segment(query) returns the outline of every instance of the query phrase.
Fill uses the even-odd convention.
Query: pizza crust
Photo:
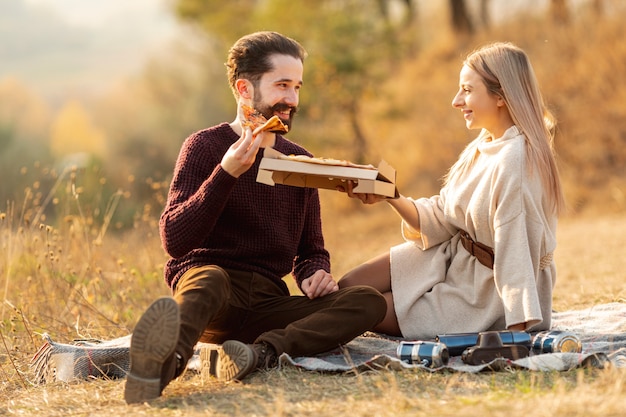
[[[278,116],[274,115],[268,120],[259,112],[253,108],[244,104],[242,107],[244,119],[241,121],[242,127],[250,127],[253,132],[253,137],[264,131],[271,131],[269,132],[284,134],[288,132],[288,127],[282,122]]]
[[[288,160],[300,162],[311,163],[322,165],[337,166],[351,167],[356,168],[376,170],[376,168],[372,165],[366,165],[356,164],[351,162],[347,160],[341,160],[329,158],[314,157],[310,157],[305,155],[284,155],[280,154],[277,158],[278,159]]]
[[[253,137],[264,131],[268,131],[276,133],[284,134],[288,132],[288,127],[285,125],[283,123],[278,116],[274,115],[262,125],[257,127],[253,131]]]

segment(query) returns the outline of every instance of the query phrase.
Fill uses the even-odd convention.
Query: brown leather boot
[[[180,320],[178,305],[172,298],[166,297],[155,300],[138,321],[131,337],[130,356],[130,368],[127,378],[124,395],[125,399],[128,404],[145,402],[159,397],[166,385],[180,373],[181,364],[175,351],[179,336]]]
[[[216,376],[220,381],[241,380],[252,372],[258,369],[269,369],[278,366],[278,358],[276,352],[272,346],[264,343],[246,344],[242,342],[234,340],[230,340],[223,343],[220,348],[201,352],[202,366],[204,375],[208,374]],[[204,372],[206,368],[208,371]]]

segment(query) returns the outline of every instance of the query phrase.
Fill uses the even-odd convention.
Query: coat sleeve
[[[516,153],[516,158],[510,157],[502,164],[493,190],[492,205],[496,207],[493,221],[494,229],[494,282],[503,304],[506,324],[508,326],[526,322],[528,328],[538,325],[549,323],[552,294],[552,274],[541,267],[541,258],[555,248],[550,241],[552,220],[556,215],[545,208],[543,187],[538,172],[528,172],[522,151]]]
[[[526,322],[528,328],[542,322],[543,318],[537,283],[539,271],[536,260],[539,250],[537,241],[542,229],[541,225],[535,224],[522,212],[517,217],[495,229],[495,248],[494,277],[496,288],[502,300],[507,326]]]
[[[417,246],[424,250],[428,249],[449,240],[458,232],[458,228],[454,226],[448,221],[444,212],[444,208],[446,196],[446,188],[444,187],[439,194],[428,198],[421,198],[416,200],[412,200],[415,205],[419,216],[420,226],[420,232],[416,231],[412,228],[404,221],[402,223],[402,233],[405,240],[415,242]]]

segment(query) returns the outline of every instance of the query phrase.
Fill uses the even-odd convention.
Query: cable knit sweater
[[[237,179],[222,169],[220,162],[227,149],[240,138],[226,122],[193,134],[185,140],[177,161],[166,205],[160,219],[160,233],[163,247],[172,258],[166,263],[165,280],[173,289],[179,277],[191,267],[210,264],[228,268],[259,273],[273,280],[288,294],[287,286],[282,279],[291,271],[299,284],[320,268],[330,272],[329,254],[324,247],[318,193],[316,189],[280,185],[270,186],[255,182],[263,152],[261,148],[253,166]],[[274,149],[286,154],[312,155],[303,148],[277,134]]]

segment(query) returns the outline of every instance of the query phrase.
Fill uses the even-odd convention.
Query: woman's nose
[[[463,106],[463,101],[461,98],[460,93],[457,93],[454,97],[451,104],[453,108],[458,108]]]

